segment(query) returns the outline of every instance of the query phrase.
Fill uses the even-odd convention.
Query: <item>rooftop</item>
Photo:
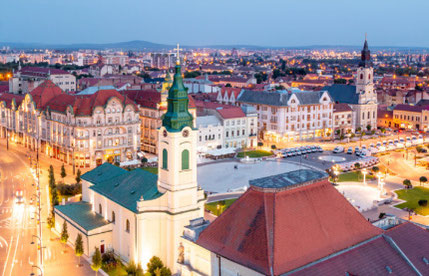
[[[87,231],[89,231],[101,227],[110,223],[106,220],[99,214],[92,211],[91,204],[86,202],[79,202],[63,205],[59,205],[55,206],[56,211],[57,210],[79,225]]]
[[[326,178],[328,176],[325,172],[307,169],[300,169],[298,170],[292,171],[276,175],[274,175],[257,179],[251,180],[249,182],[250,185],[258,188],[267,189],[275,189],[276,191],[280,189],[289,189],[298,186],[307,185],[313,183],[314,180],[318,180]]]

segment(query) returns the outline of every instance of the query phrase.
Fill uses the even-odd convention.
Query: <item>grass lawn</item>
[[[108,271],[109,272],[105,272],[110,276],[127,276],[128,274],[125,269],[123,265],[120,265],[116,267],[116,269]],[[103,270],[105,271],[104,268]]]
[[[358,172],[354,171],[355,172],[351,172],[340,174],[337,182],[363,182],[363,174],[358,174]],[[376,177],[367,174],[366,176],[366,180],[370,180],[375,178]]]
[[[271,152],[262,150],[252,150],[254,151],[239,152],[237,155],[237,157],[242,158],[245,156],[248,156],[252,158],[255,158],[267,156],[271,156],[272,154]]]
[[[156,167],[142,167],[141,169],[148,171],[154,174],[158,174],[158,168]]]
[[[216,215],[218,215],[219,215],[228,208],[231,204],[237,200],[238,199],[228,199],[226,200],[225,201],[225,205],[220,208],[220,210],[219,214],[218,213],[217,206],[219,202],[213,202],[205,204],[205,209]]]
[[[429,201],[429,188],[421,187],[417,186],[410,190],[403,189],[401,190],[395,191],[398,196],[398,198],[406,201],[406,202],[396,205],[395,207],[402,209],[406,207],[412,209],[417,213],[421,215],[425,215],[425,216],[429,215],[429,206],[423,207],[422,207],[418,205],[418,201],[421,199],[425,199]]]

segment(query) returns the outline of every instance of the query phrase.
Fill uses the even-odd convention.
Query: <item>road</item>
[[[0,172],[1,176],[0,189],[0,256],[1,272],[3,276],[18,275],[28,275],[34,272],[37,276],[37,271],[33,271],[32,265],[38,265],[37,244],[37,239],[32,236],[37,234],[36,227],[36,201],[30,202],[37,189],[33,185],[34,179],[29,169],[28,161],[15,153],[11,152],[7,154],[0,151]],[[20,204],[15,202],[15,194],[18,189],[23,191],[24,202]],[[35,243],[31,244],[33,238]]]
[[[36,182],[30,168],[30,155],[33,165],[37,154],[19,145],[9,144],[9,150],[6,150],[6,143],[1,138],[0,145],[0,239],[0,275],[6,276],[17,275],[29,275],[33,273],[40,276],[39,270],[31,265],[40,265],[37,247],[38,239],[32,236],[37,235],[36,196],[36,185],[31,185]],[[83,257],[81,260],[82,266],[78,266],[78,259],[74,254],[73,248],[60,244],[58,236],[46,227],[46,223],[49,213],[48,190],[48,167],[53,164],[56,175],[56,180],[60,179],[59,173],[62,163],[40,154],[41,177],[40,175],[42,217],[43,265],[44,275],[59,275],[65,271],[70,275],[95,275],[87,261]],[[16,189],[22,189],[25,200],[24,204],[14,204]],[[67,183],[72,183],[74,177],[69,166],[65,168],[70,174],[66,179]]]

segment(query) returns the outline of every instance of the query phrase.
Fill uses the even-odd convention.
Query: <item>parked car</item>
[[[340,153],[344,152],[344,148],[345,147],[340,146],[336,147],[333,151],[333,153]]]
[[[351,147],[349,147],[347,151],[347,154],[353,154],[353,148]]]

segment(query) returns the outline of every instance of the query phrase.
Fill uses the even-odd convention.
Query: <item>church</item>
[[[377,125],[377,97],[376,92],[374,89],[374,75],[370,52],[368,45],[367,39],[365,39],[364,46],[361,52],[361,59],[356,74],[355,85],[336,84],[322,88],[322,90],[327,90],[335,103],[344,103],[349,105],[353,112],[353,122],[352,126],[356,130],[359,128],[366,131],[369,125],[371,129],[376,129]]]
[[[197,186],[196,161],[197,130],[193,126],[193,116],[188,110],[189,99],[182,79],[180,61],[178,57],[175,69],[174,79],[167,96],[167,111],[162,120],[162,125],[158,131],[158,176],[140,168],[130,171],[105,163],[94,169],[82,175],[82,201],[77,203],[55,206],[55,230],[60,233],[64,222],[68,223],[69,243],[73,244],[79,232],[83,238],[85,255],[92,256],[96,246],[102,253],[111,249],[125,261],[134,261],[145,266],[152,256],[158,256],[175,273],[177,269],[177,259],[179,254],[180,240],[184,227],[192,219],[203,217],[205,199],[203,190]]]

